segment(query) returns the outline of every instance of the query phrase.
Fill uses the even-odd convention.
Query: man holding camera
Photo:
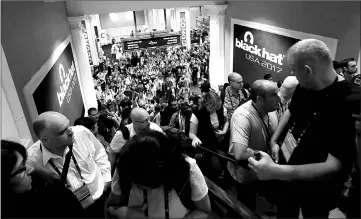
[[[233,178],[237,181],[238,186],[237,191],[238,200],[254,211],[256,208],[256,195],[260,188],[258,184],[256,176],[247,168],[247,159],[254,156],[255,150],[258,150],[270,153],[269,141],[273,133],[277,126],[277,117],[275,113],[269,113],[276,110],[280,99],[278,95],[278,88],[276,83],[265,80],[258,80],[253,83],[253,86],[251,92],[251,100],[250,100],[239,107],[234,111],[231,121],[231,135],[229,153],[233,155],[238,162],[239,163],[228,163],[228,170]]]
[[[330,52],[327,46],[319,40],[307,39],[298,42],[289,49],[287,57],[290,68],[299,81],[288,110],[284,114],[276,131],[271,140],[272,147],[274,154],[279,150],[279,146],[287,134],[295,146],[287,165],[280,165],[274,162],[268,154],[261,152],[261,158],[258,162],[253,158],[249,157],[249,166],[260,180],[279,180],[291,182],[283,187],[280,196],[282,196],[281,201],[278,206],[278,218],[297,218],[301,209],[304,218],[327,218],[330,210],[336,207],[344,184],[347,179],[355,159],[353,157],[355,153],[355,120],[352,115],[360,113],[360,89],[337,74],[334,69]]]

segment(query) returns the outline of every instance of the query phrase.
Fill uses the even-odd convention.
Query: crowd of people
[[[61,192],[56,201],[67,200],[66,205],[76,201],[71,211],[62,212],[62,217],[171,218],[211,218],[213,215],[205,176],[223,187],[236,187],[238,200],[252,210],[257,212],[257,194],[277,207],[276,213],[279,218],[298,218],[301,210],[303,218],[328,218],[331,210],[339,209],[349,218],[359,218],[360,192],[359,174],[361,165],[356,155],[360,155],[360,150],[357,146],[360,136],[360,89],[356,65],[354,59],[344,59],[340,73],[336,69],[327,46],[319,40],[308,39],[299,41],[290,48],[286,55],[292,73],[280,83],[273,82],[269,74],[249,85],[243,83],[242,73],[229,73],[228,82],[219,88],[219,92],[211,88],[208,78],[208,68],[209,46],[206,42],[188,51],[178,47],[128,54],[118,61],[106,64],[105,72],[93,74],[97,92],[98,108],[88,109],[88,117],[78,118],[73,127],[65,116],[56,112],[44,112],[33,122],[33,128],[39,140],[26,151],[18,143],[1,141],[9,146],[2,149],[2,181],[2,185],[8,192],[12,208],[7,208],[7,217],[21,217],[24,212],[15,210],[26,204],[27,215],[53,217],[62,210],[59,204],[51,205],[48,211],[41,211],[50,199],[45,199],[35,203],[16,202],[21,196],[34,197],[39,194],[50,196],[59,187],[73,192],[74,196]],[[47,182],[40,189],[31,186],[29,175]],[[199,85],[201,94],[190,93],[191,85]],[[50,185],[52,193],[42,193]]]

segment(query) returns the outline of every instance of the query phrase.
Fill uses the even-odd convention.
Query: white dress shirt
[[[92,133],[92,132],[82,126],[73,126],[71,128],[74,133],[73,153],[81,171],[82,180],[77,170],[73,159],[71,159],[67,176],[67,183],[72,191],[74,191],[82,186],[84,181],[86,185],[87,185],[94,200],[96,200],[103,194],[104,184],[111,181],[111,171],[110,164],[108,160],[108,156],[103,146]],[[65,160],[65,156],[69,150],[69,148],[66,149],[62,157],[52,153],[42,145],[40,141],[38,141],[28,148],[28,155],[27,166],[34,167],[39,166],[44,167],[57,174],[57,171],[50,165],[49,161],[52,160],[56,167],[62,172]]]

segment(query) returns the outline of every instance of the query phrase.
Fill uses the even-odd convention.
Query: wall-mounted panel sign
[[[53,55],[34,76],[24,89],[24,94],[33,120],[37,115],[47,111],[54,111],[62,113],[69,119],[72,124],[79,117],[83,116],[84,108],[83,100],[80,88],[76,63],[76,61],[73,55],[73,51],[71,41],[70,35],[56,50]]]
[[[92,65],[93,65],[93,62],[91,52],[89,39],[87,31],[86,26],[85,20],[83,20],[81,21],[82,25],[82,30],[84,41],[85,39],[87,53],[88,55],[89,64]]]
[[[168,37],[164,37],[145,39],[141,39],[133,41],[125,41],[124,44],[124,50],[126,51],[128,50],[143,49],[151,47],[166,46],[179,45],[180,43],[180,36],[166,36]]]
[[[180,24],[181,38],[181,42],[182,46],[187,46],[187,39],[186,28],[187,30],[186,26],[187,25],[186,23],[186,19],[185,12],[180,12]]]
[[[294,44],[300,40],[298,39],[264,31],[236,24],[234,24],[233,45],[233,71],[241,74],[245,83],[249,83],[252,84],[255,80],[262,79],[265,74],[271,74],[274,81],[282,80],[290,74],[290,68],[287,66],[286,57],[287,50]]]

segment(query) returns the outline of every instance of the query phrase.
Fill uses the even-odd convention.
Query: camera
[[[260,151],[259,150],[255,150],[254,153],[254,159],[258,161],[261,160],[262,157]]]

